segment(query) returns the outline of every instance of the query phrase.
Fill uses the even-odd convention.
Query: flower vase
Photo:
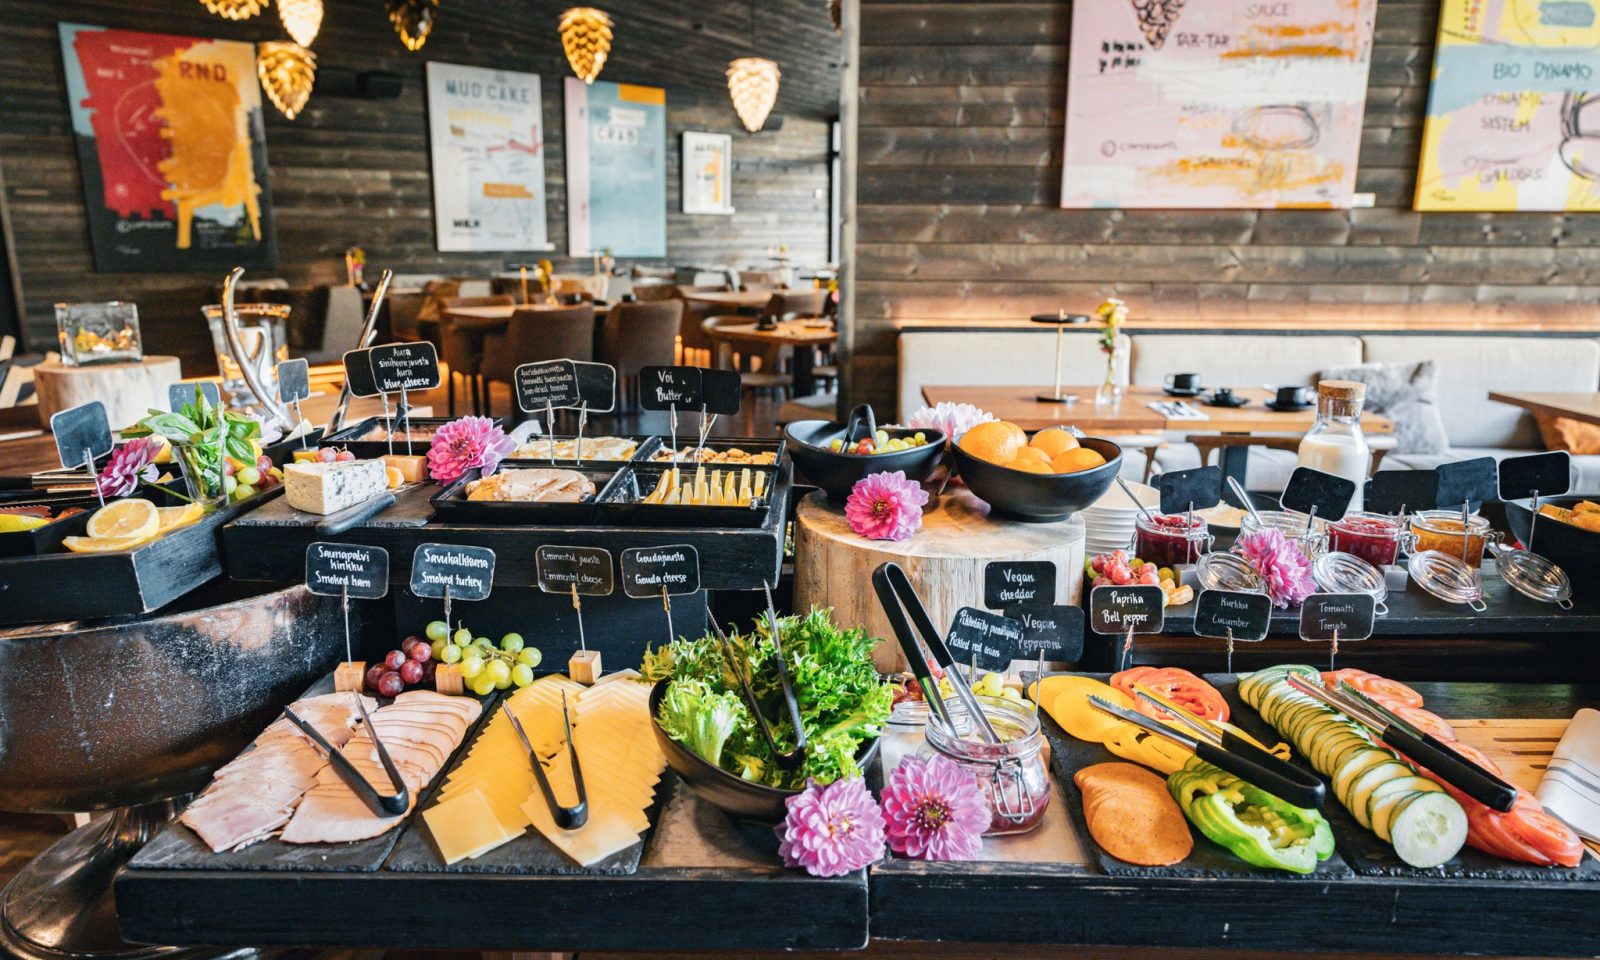
[[[1115,353],[1108,358],[1106,374],[1104,381],[1097,389],[1095,396],[1096,407],[1115,407],[1121,402],[1123,387],[1116,382],[1115,371]]]
[[[206,463],[201,448],[192,445],[174,444],[175,460],[179,463],[187,492],[191,500],[208,512],[219,508],[226,502],[225,479],[222,473],[222,459],[213,464]]]

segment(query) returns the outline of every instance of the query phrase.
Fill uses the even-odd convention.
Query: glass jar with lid
[[[1287,539],[1296,543],[1309,563],[1322,553],[1326,544],[1326,524],[1307,515],[1289,511],[1260,510],[1253,514],[1247,514],[1242,518],[1236,544],[1247,537],[1266,529],[1276,529]]]
[[[1491,529],[1490,521],[1479,515],[1468,515],[1464,526],[1461,511],[1429,510],[1413,514],[1410,521],[1410,532],[1415,537],[1414,551],[1436,551],[1456,557],[1473,569],[1480,567],[1486,544],[1499,543],[1499,534]]]
[[[1298,448],[1298,464],[1350,480],[1357,486],[1347,510],[1360,510],[1363,505],[1363,489],[1370,467],[1370,452],[1362,431],[1360,420],[1367,386],[1359,381],[1337,380],[1322,380],[1317,384],[1317,414],[1312,427],[1307,431]]]
[[[1346,513],[1340,520],[1330,523],[1327,528],[1329,551],[1354,555],[1377,567],[1395,564],[1401,551],[1408,550],[1413,538],[1409,532],[1403,530],[1398,519],[1389,515],[1353,510]]]
[[[1134,556],[1160,567],[1171,567],[1181,564],[1193,564],[1209,550],[1214,540],[1204,519],[1190,514],[1167,514],[1152,513],[1135,516]]]
[[[925,740],[919,756],[942,755],[973,774],[991,809],[991,822],[985,837],[1026,833],[1040,824],[1051,799],[1051,783],[1043,753],[1044,739],[1038,717],[1027,703],[1006,698],[978,696],[978,704],[1000,738],[1000,743],[989,743],[974,729],[965,707],[956,700],[945,700],[954,728],[949,727],[934,713],[927,722]]]

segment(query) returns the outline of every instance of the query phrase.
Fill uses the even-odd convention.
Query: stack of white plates
[[[1081,511],[1079,515],[1084,519],[1086,531],[1086,556],[1091,557],[1118,549],[1131,549],[1138,509],[1120,485],[1114,485],[1097,502]],[[1139,505],[1153,512],[1159,507],[1160,492],[1151,486],[1130,482],[1129,487],[1138,499]]]

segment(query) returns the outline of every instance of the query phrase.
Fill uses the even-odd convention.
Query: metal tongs
[[[1113,704],[1096,695],[1088,696],[1090,704],[1101,711],[1173,742],[1195,753],[1197,757],[1297,807],[1319,809],[1323,804],[1327,787],[1320,778],[1285,761],[1226,729],[1216,727],[1168,700],[1136,686],[1136,696],[1174,717],[1189,733],[1185,734],[1151,717]]]
[[[770,590],[770,585],[764,582],[767,605],[766,613],[769,621],[777,670],[784,699],[795,733],[795,747],[787,752],[780,749],[772,730],[761,711],[749,679],[737,662],[739,658],[730,641],[717,623],[708,603],[707,608],[708,623],[720,646],[729,669],[737,679],[747,706],[754,717],[759,731],[780,769],[791,771],[798,769],[803,765],[807,746],[807,739],[798,702],[786,665],[781,645],[780,630]]]
[[[587,794],[579,758],[572,739],[570,719],[565,692],[562,692],[562,706],[565,737],[576,793],[576,803],[571,806],[562,806],[557,799],[542,763],[515,714],[510,710],[509,703],[503,703],[501,707],[527,752],[529,761],[541,792],[556,824],[563,830],[577,830],[587,823],[588,809]]]
[[[1394,749],[1477,801],[1497,811],[1508,812],[1514,808],[1519,793],[1515,786],[1492,774],[1432,735],[1420,730],[1345,681],[1341,681],[1337,690],[1330,691],[1292,672],[1286,679],[1292,688],[1346,715],[1375,734],[1381,742]]]
[[[372,739],[378,756],[390,780],[394,793],[384,796],[361,774],[344,754],[337,750],[308,722],[288,708],[284,711],[287,719],[324,751],[331,766],[339,777],[374,814],[380,818],[404,815],[410,807],[410,792],[403,778],[393,762],[369,716],[362,699],[358,694],[357,703],[363,723]]]

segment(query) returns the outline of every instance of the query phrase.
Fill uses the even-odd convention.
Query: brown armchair
[[[466,377],[466,387],[475,414],[487,413],[488,403],[487,392],[482,380],[481,371],[485,336],[450,321],[449,312],[453,309],[466,307],[511,305],[514,301],[509,295],[479,297],[443,297],[438,300],[438,310],[440,318],[440,354],[449,371],[448,390],[448,410],[450,418],[455,416],[455,378],[458,374]]]
[[[646,366],[669,366],[675,363],[676,345],[684,306],[681,299],[647,303],[621,303],[612,307],[603,321],[598,349],[599,360],[614,366],[617,372],[620,398],[628,405],[637,394],[637,380],[640,370]]]
[[[594,310],[588,303],[557,309],[527,306],[517,308],[503,333],[491,334],[485,341],[482,374],[487,381],[505,383],[514,390],[515,369],[522,364],[562,358],[584,361],[593,360],[595,335]],[[512,417],[517,418],[518,410],[513,396]]]

